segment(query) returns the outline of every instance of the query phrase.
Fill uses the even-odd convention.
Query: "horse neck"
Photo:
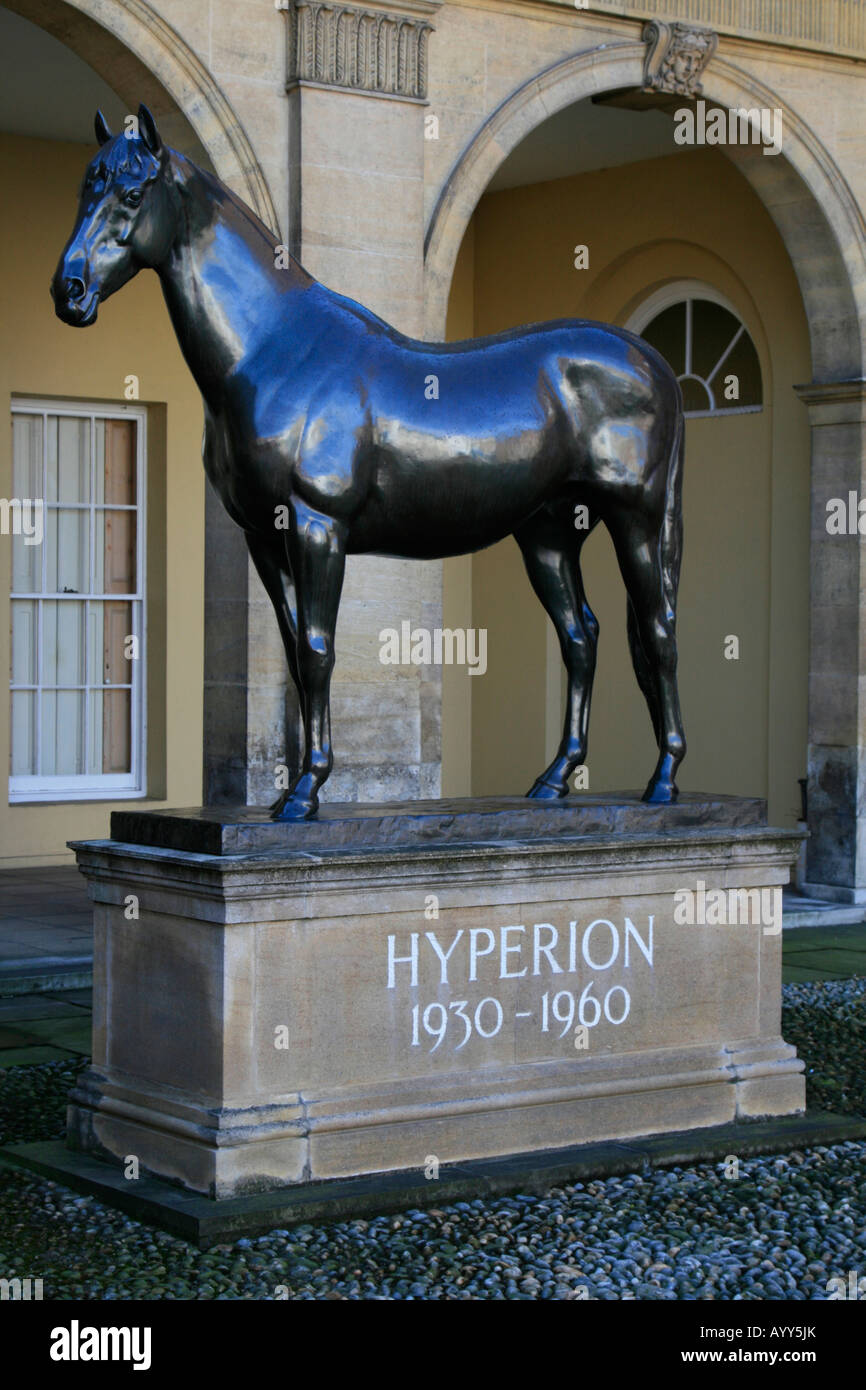
[[[169,312],[185,359],[209,404],[228,373],[246,356],[250,354],[286,308],[286,297],[314,283],[298,262],[282,253],[279,269],[276,265],[278,239],[225,185],[173,151],[171,158],[173,183],[179,205],[179,230],[168,256],[158,270]]]

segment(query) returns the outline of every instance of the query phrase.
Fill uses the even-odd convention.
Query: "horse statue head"
[[[101,112],[96,112],[95,131],[100,148],[87,168],[80,192],[78,212],[74,228],[61,256],[52,281],[51,290],[57,316],[70,326],[87,327],[96,320],[99,304],[124,285],[144,267],[155,268],[167,255],[177,231],[178,202],[168,173],[169,152],[160,139],[152,114],[141,104],[136,123],[128,132],[112,135]]]

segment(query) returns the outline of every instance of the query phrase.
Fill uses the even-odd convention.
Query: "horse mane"
[[[88,172],[102,179],[119,174],[129,174],[135,177],[156,177],[160,168],[159,160],[151,153],[140,139],[128,137],[121,133],[113,137],[106,145],[102,146],[88,168]]]

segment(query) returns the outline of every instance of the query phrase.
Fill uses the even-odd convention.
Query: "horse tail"
[[[668,465],[664,516],[659,545],[662,583],[665,602],[671,621],[675,621],[677,592],[681,565],[683,532],[681,506],[685,444],[683,412],[680,406],[677,413],[677,422]]]

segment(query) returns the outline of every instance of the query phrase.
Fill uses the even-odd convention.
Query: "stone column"
[[[419,337],[423,330],[423,179],[428,19],[439,7],[440,0],[399,0],[396,5],[330,6],[307,0],[291,0],[286,16],[290,141],[290,250],[326,286],[360,301],[405,333]],[[437,668],[381,666],[379,632],[408,620],[415,626],[441,627],[442,564],[352,555],[348,563],[337,632],[331,707],[335,769],[325,789],[326,800],[376,800],[436,797],[440,794],[440,731],[441,673]]]
[[[866,585],[866,516],[859,515],[858,501],[866,495],[866,382],[860,379],[797,387],[797,393],[808,409],[812,428],[811,533],[811,606],[808,775],[808,841],[805,892],[843,902],[866,902],[866,626],[862,604]],[[843,505],[831,511],[844,511],[844,528],[841,534],[828,506],[835,498]]]

